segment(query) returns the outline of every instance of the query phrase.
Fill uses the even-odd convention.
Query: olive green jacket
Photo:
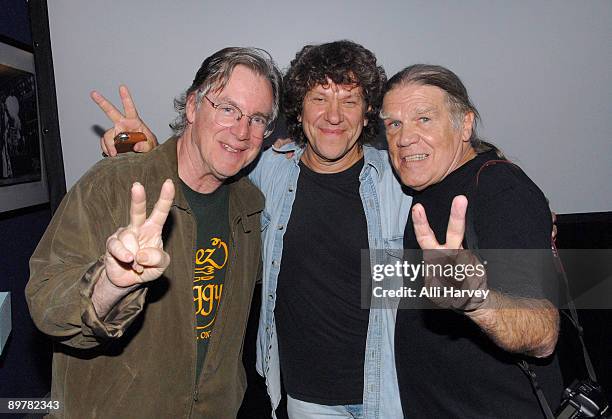
[[[129,154],[100,162],[90,169],[68,193],[58,209],[30,261],[30,278],[25,290],[32,318],[39,329],[54,339],[53,375],[51,397],[61,402],[65,410],[50,417],[79,418],[234,418],[239,408],[247,385],[242,361],[242,346],[253,292],[260,261],[260,215],[264,202],[263,195],[244,177],[230,184],[229,222],[231,235],[229,264],[221,303],[200,378],[196,379],[195,311],[192,292],[196,224],[179,184],[177,169],[176,139],[170,139],[153,151],[144,155]],[[146,188],[148,215],[156,201],[165,178],[172,178],[176,186],[176,196],[163,232],[164,247],[172,261],[161,277],[126,296],[102,319],[96,315],[91,299],[93,287],[101,271],[106,239],[129,221],[130,189],[133,182],[140,181]]]

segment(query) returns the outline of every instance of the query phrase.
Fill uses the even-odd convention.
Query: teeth
[[[418,161],[426,159],[429,155],[430,154],[415,154],[403,158],[404,161]]]
[[[225,144],[223,144],[223,147],[228,151],[233,153],[237,153],[240,151],[235,149],[234,149],[229,146]]]

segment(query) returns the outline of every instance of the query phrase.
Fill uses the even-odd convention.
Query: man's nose
[[[405,147],[419,142],[421,137],[417,131],[408,127],[404,126],[401,129],[400,135],[398,137],[397,145],[401,147]]]
[[[340,104],[338,100],[329,100],[326,110],[326,120],[332,124],[337,125],[343,121],[343,113]]]
[[[249,120],[245,115],[238,120],[236,122],[232,127],[231,132],[240,140],[245,140],[249,139],[250,135],[250,127]]]

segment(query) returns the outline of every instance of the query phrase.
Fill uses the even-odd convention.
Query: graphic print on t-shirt
[[[229,188],[224,184],[214,192],[207,194],[196,192],[181,181],[182,190],[189,204],[196,226],[196,238],[193,249],[193,266],[192,289],[194,310],[195,336],[197,344],[197,360],[196,371],[199,376],[205,360],[211,338],[214,334],[214,325],[217,318],[222,298],[226,272],[230,263],[229,258],[229,241],[230,233],[228,213],[229,209]]]
[[[222,295],[223,287],[222,279],[224,271],[228,258],[228,246],[221,238],[215,237],[210,238],[210,247],[203,249],[197,249],[195,253],[194,275],[193,286],[195,309],[195,313],[197,321],[196,328],[196,339],[209,339],[211,334],[218,310]]]

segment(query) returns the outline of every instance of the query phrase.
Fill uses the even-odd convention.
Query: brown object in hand
[[[146,141],[146,137],[144,133],[138,132],[123,132],[114,137],[114,143],[117,153],[123,153],[133,151],[135,144],[142,141]]]

